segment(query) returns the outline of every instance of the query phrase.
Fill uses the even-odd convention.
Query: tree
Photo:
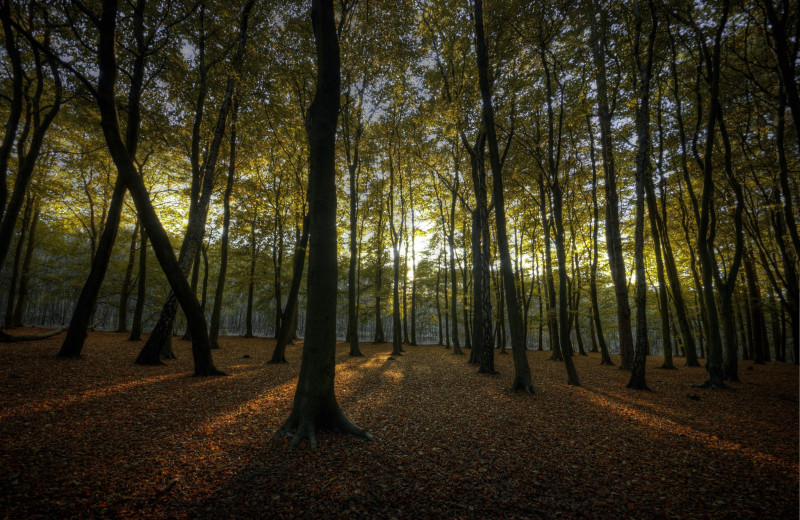
[[[308,277],[308,305],[305,342],[298,382],[291,414],[273,436],[291,438],[290,448],[294,448],[304,439],[308,439],[312,448],[317,448],[316,432],[324,427],[370,440],[371,435],[348,420],[341,411],[334,392],[336,329],[337,265],[335,144],[339,103],[340,72],[339,51],[332,0],[313,0],[311,14],[316,46],[317,81],[315,96],[309,111],[310,121],[310,150],[311,160],[309,177],[310,195],[310,247]]]
[[[622,240],[620,232],[619,201],[617,190],[616,171],[614,163],[614,148],[612,134],[612,113],[608,99],[608,84],[606,68],[608,24],[606,10],[600,8],[599,4],[593,3],[595,11],[591,27],[591,41],[597,93],[597,105],[600,130],[600,140],[605,183],[606,213],[605,226],[609,263],[609,267],[614,285],[617,307],[617,317],[621,359],[620,368],[628,370],[632,367],[633,341],[625,264],[622,252]]]
[[[523,390],[529,393],[534,393],[526,350],[525,339],[515,286],[509,251],[505,217],[505,211],[502,174],[502,166],[497,139],[489,80],[489,66],[484,29],[482,6],[482,0],[474,0],[475,36],[480,88],[483,110],[483,115],[490,155],[490,163],[493,175],[493,199],[495,206],[495,217],[497,232],[497,242],[501,264],[501,272],[504,284],[510,324],[515,373],[511,388],[513,391]]]

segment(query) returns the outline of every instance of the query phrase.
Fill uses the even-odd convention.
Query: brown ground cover
[[[599,364],[599,354],[574,358],[583,387],[568,387],[562,364],[546,360],[550,352],[529,352],[537,395],[508,394],[512,356],[496,355],[499,376],[484,376],[440,346],[408,347],[406,355],[389,360],[389,345],[362,344],[363,358],[349,359],[344,343],[337,350],[337,396],[346,415],[377,438],[375,444],[323,432],[316,453],[305,444],[289,453],[286,441],[269,439],[289,413],[299,368],[300,347],[289,347],[287,365],[266,365],[274,342],[263,339],[223,338],[214,362],[231,375],[219,378],[193,378],[189,343],[176,341],[177,360],[164,367],[139,367],[132,363],[142,343],[129,343],[123,334],[91,333],[81,361],[53,359],[61,337],[30,343],[0,345],[0,518],[563,518],[798,518],[798,368],[791,364],[773,363],[750,370],[751,362],[740,363],[742,382],[723,392],[689,387],[706,379],[703,368],[658,369],[661,358],[649,358],[647,376],[652,393],[625,389],[628,373]]]

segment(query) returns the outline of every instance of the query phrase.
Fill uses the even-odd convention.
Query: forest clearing
[[[599,353],[573,357],[583,386],[566,385],[561,362],[548,361],[550,351],[528,351],[536,395],[507,392],[513,370],[510,355],[496,355],[497,375],[476,374],[475,367],[442,346],[406,347],[406,354],[390,360],[391,345],[361,344],[365,358],[349,358],[347,344],[337,343],[336,393],[345,414],[373,435],[376,442],[322,432],[317,451],[311,451],[306,443],[289,452],[286,441],[269,439],[290,412],[300,364],[300,346],[288,346],[287,364],[266,364],[275,340],[223,337],[214,357],[229,377],[193,379],[189,342],[175,340],[177,359],[160,368],[131,364],[141,344],[120,333],[91,333],[84,361],[54,359],[60,339],[2,345],[0,352],[0,518],[632,518],[795,519],[798,514],[798,367],[792,363],[740,364],[741,382],[724,391],[690,387],[706,378],[703,367],[683,367],[683,359],[676,359],[679,370],[660,370],[661,358],[648,358],[647,375],[653,393],[626,389],[627,373],[614,366],[601,366]]]

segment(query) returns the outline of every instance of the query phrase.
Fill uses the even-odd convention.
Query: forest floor
[[[83,360],[53,359],[63,336],[35,342],[0,345],[0,518],[614,518],[798,519],[798,368],[792,364],[740,362],[741,382],[722,392],[690,387],[705,380],[704,368],[686,368],[678,357],[678,371],[660,370],[661,358],[649,357],[647,377],[652,393],[625,389],[629,373],[599,364],[599,354],[574,358],[583,386],[567,386],[563,364],[547,360],[549,352],[528,352],[537,395],[510,394],[507,390],[513,373],[511,355],[496,355],[497,376],[480,375],[460,357],[440,346],[406,347],[406,355],[389,360],[389,345],[362,344],[364,358],[348,358],[346,344],[338,344],[336,390],[343,411],[354,423],[371,431],[377,443],[322,432],[316,452],[306,442],[290,453],[287,441],[269,439],[290,412],[300,363],[300,346],[288,347],[288,365],[267,365],[273,340],[223,337],[214,361],[229,377],[193,378],[189,343],[175,341],[178,359],[163,367],[141,367],[131,363],[143,343],[127,341],[124,334],[90,333]]]

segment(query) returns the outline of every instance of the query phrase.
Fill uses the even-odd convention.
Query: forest
[[[29,413],[56,413],[59,396],[105,399],[110,391],[162,405],[139,385],[179,395],[181,425],[192,423],[184,393],[203,395],[203,415],[257,394],[259,382],[280,400],[262,435],[337,451],[327,430],[381,442],[377,410],[388,405],[357,386],[382,388],[428,407],[428,424],[443,428],[445,403],[431,404],[439,380],[445,390],[488,401],[470,414],[501,414],[493,420],[531,441],[530,433],[509,418],[546,406],[558,416],[587,399],[632,422],[651,412],[662,433],[689,427],[691,441],[761,460],[765,492],[777,501],[742,510],[745,517],[797,517],[797,371],[800,343],[800,174],[800,12],[790,0],[590,1],[452,0],[74,0],[67,2],[0,0],[2,31],[0,181],[0,412],[0,439],[11,439]],[[673,504],[650,512],[634,499],[606,508],[611,498],[594,503],[557,501],[554,510],[598,517],[675,516],[682,508]],[[733,518],[752,497],[716,490],[724,514],[694,508],[697,517]],[[140,516],[126,509],[129,488],[93,515]],[[38,515],[74,514],[72,499],[49,503]],[[504,516],[477,504],[441,516]],[[155,498],[170,501],[187,476],[159,487]],[[719,441],[737,419],[743,422],[742,441]],[[5,452],[22,468],[34,457],[22,447]],[[513,517],[551,516],[515,503]],[[356,501],[350,514],[390,515]],[[165,423],[142,417],[154,440]],[[238,482],[265,478],[282,460]],[[161,504],[154,515],[174,516],[180,507]],[[581,416],[589,432],[604,419]],[[9,494],[4,505],[34,504]],[[345,515],[346,509],[317,510],[315,515]],[[477,468],[477,482],[499,477]],[[111,427],[94,426],[90,437],[103,436]],[[290,518],[308,501],[294,498]],[[12,509],[22,517],[37,510]]]

